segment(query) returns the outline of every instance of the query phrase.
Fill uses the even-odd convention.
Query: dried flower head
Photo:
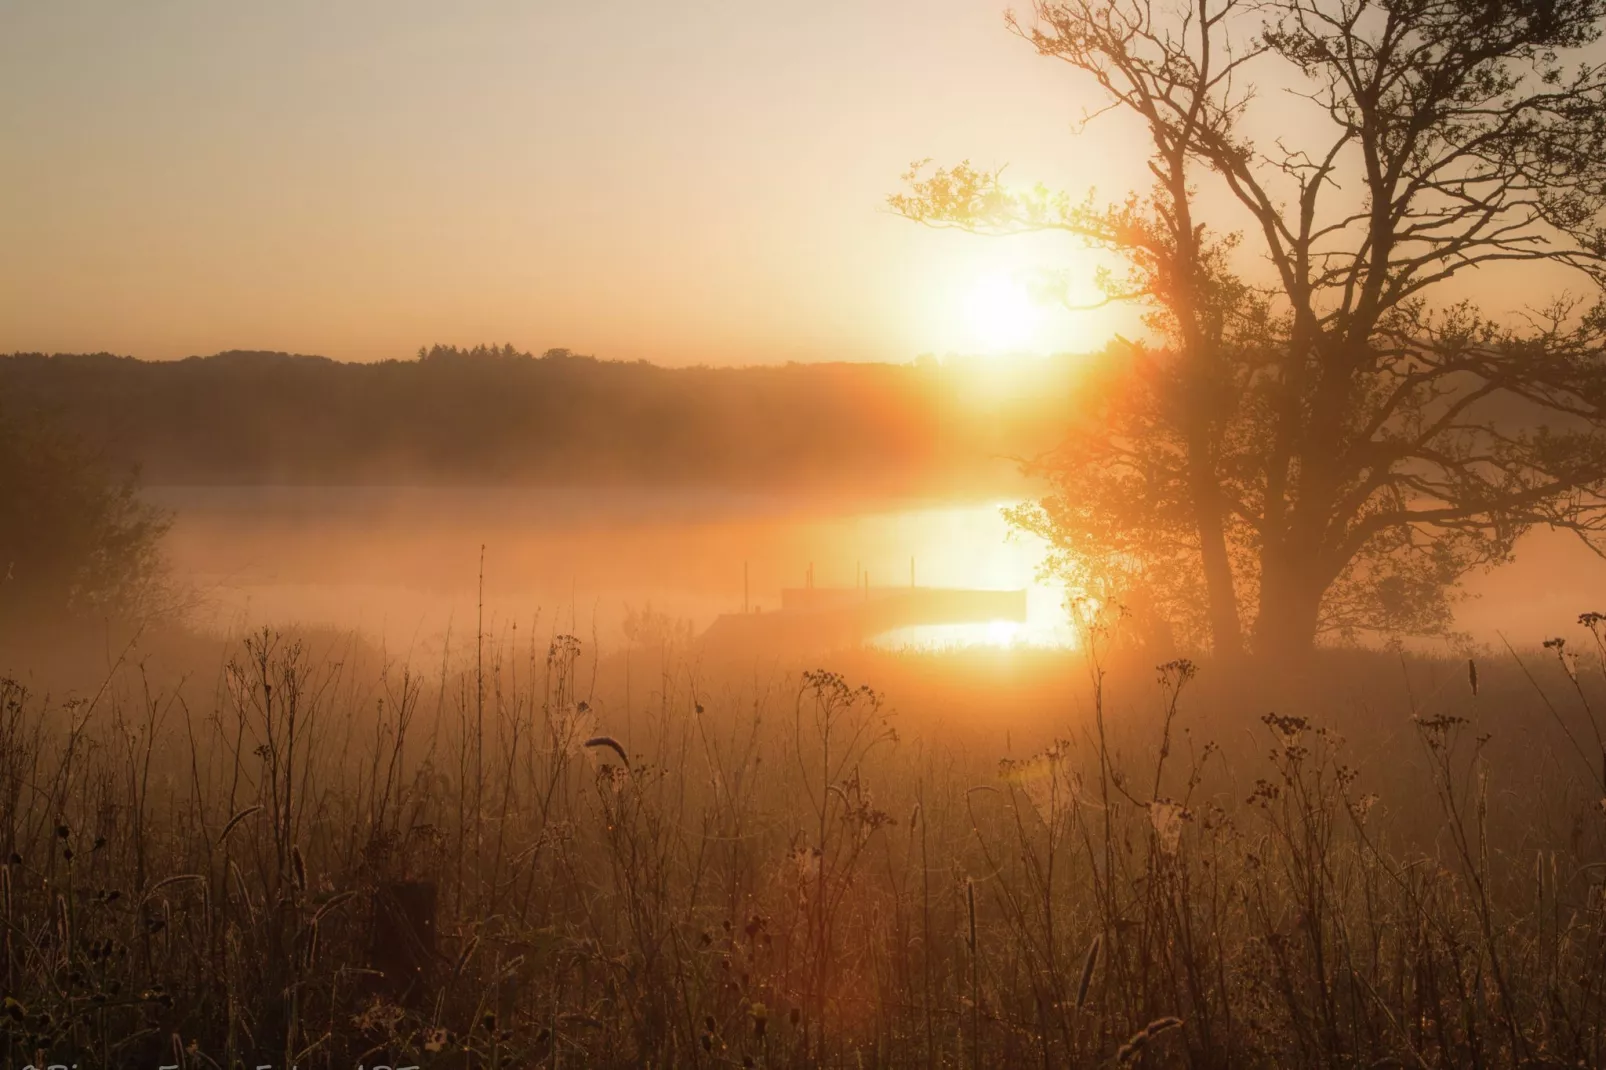
[[[1149,815],[1162,852],[1168,856],[1173,856],[1179,851],[1183,821],[1189,814],[1181,804],[1165,799],[1157,799],[1149,804]]]
[[[798,877],[804,880],[810,880],[818,876],[820,869],[822,855],[820,849],[801,845],[793,847],[788,853],[787,861]]]

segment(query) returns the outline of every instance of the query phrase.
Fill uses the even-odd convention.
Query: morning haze
[[[1601,970],[1606,825],[1606,0],[1073,0],[814,3],[0,3],[0,731],[0,1067],[993,1067],[1606,1066]]]
[[[1101,155],[1097,136],[1078,147],[1025,134],[1066,127],[1076,108],[1053,72],[1018,62],[992,4],[961,0],[931,3],[663,6],[633,1],[607,4],[296,3],[251,7],[190,3],[9,4],[0,14],[0,129],[6,157],[0,207],[7,248],[0,303],[0,349],[119,352],[160,360],[247,346],[365,360],[408,355],[423,340],[494,340],[675,364],[827,359],[901,359],[976,345],[954,308],[978,277],[1017,266],[967,242],[932,241],[880,211],[889,182],[915,157],[973,151],[1049,174],[1075,173],[1077,185],[1109,181],[1077,157]],[[1039,340],[1050,348],[1080,348],[1093,342],[1077,323],[1063,323]]]

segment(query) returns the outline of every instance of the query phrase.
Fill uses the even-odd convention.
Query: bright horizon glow
[[[959,624],[920,625],[898,629],[875,638],[870,644],[883,649],[934,652],[980,648],[1009,649],[1018,646],[1039,645],[1027,642],[1022,625],[1015,621],[999,620],[986,622]]]
[[[585,5],[359,0],[246,6],[179,0],[153,5],[85,0],[69,4],[11,4],[0,15],[0,93],[19,104],[0,113],[0,142],[21,165],[0,169],[0,351],[111,352],[158,360],[237,349],[279,350],[348,360],[407,359],[422,345],[494,343],[674,366],[825,360],[907,362],[920,354],[974,351],[967,302],[990,348],[1091,349],[1128,324],[1055,317],[1034,328],[1011,280],[1076,259],[1076,251],[1055,234],[998,241],[922,228],[885,210],[911,160],[975,157],[1074,191],[1148,183],[1128,126],[1114,119],[1075,139],[1058,133],[1083,105],[1064,75],[1003,29],[1003,3],[951,0],[867,5],[851,0],[744,10],[709,3],[678,6],[672,19],[644,0]],[[979,277],[1003,277],[966,302]]]
[[[0,351],[112,352],[159,360],[236,349],[284,350],[346,360],[407,359],[422,345],[491,343],[675,365],[832,360],[907,361],[922,353],[965,352],[979,332],[989,348],[1085,353],[1145,332],[1137,305],[1024,316],[1014,282],[1041,270],[1070,270],[1075,305],[1092,257],[1052,232],[995,239],[918,227],[884,208],[913,159],[1008,167],[1011,178],[1113,203],[1149,185],[1147,131],[1118,110],[1073,136],[1069,121],[1102,103],[1099,93],[1004,30],[1005,0],[823,0],[807,5],[679,4],[670,19],[646,0],[596,4],[425,3],[421,0],[223,4],[201,0],[0,4],[0,121],[9,167],[0,168]],[[1483,273],[1465,296],[1514,312],[1566,282],[1530,265]],[[1276,137],[1303,113],[1269,97],[1254,132]],[[1233,228],[1234,199],[1202,180],[1201,207]]]
[[[1044,310],[1019,280],[1000,275],[990,275],[982,278],[972,285],[964,300],[964,313],[971,343],[993,354],[1018,350],[1039,339],[1045,317]]]

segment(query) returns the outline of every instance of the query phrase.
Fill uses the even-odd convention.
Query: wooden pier
[[[782,590],[780,611],[721,614],[699,640],[706,646],[720,648],[778,648],[792,650],[826,649],[857,644],[882,634],[914,626],[1026,621],[1027,609],[1026,591],[911,587],[883,588],[821,588],[809,586]]]

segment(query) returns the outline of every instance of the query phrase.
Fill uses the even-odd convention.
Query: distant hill
[[[807,486],[923,492],[987,492],[1016,468],[1007,457],[1037,453],[1054,443],[1076,367],[1074,357],[1040,361],[1029,367],[923,360],[908,365],[829,363],[733,368],[666,368],[643,362],[610,362],[554,349],[539,357],[504,347],[433,347],[412,360],[359,364],[281,353],[236,351],[163,363],[110,355],[0,355],[0,406],[47,411],[101,448],[112,462],[136,466],[151,484],[690,484],[752,488]]]

